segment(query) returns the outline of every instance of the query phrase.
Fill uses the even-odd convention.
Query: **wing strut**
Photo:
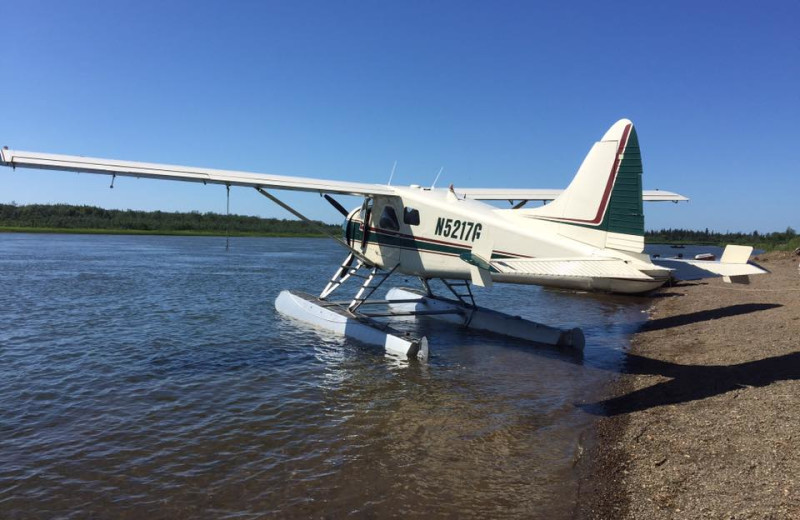
[[[331,234],[326,230],[322,228],[314,221],[302,214],[267,191],[260,187],[255,187],[256,191],[292,214],[301,220],[307,223],[326,236],[334,240],[354,254],[357,258],[367,265],[372,265],[361,253],[354,250],[340,237]]]
[[[226,184],[226,251],[229,251],[230,227],[230,184]]]

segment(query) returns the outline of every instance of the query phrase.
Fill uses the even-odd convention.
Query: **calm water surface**
[[[393,363],[378,349],[300,326],[277,315],[272,304],[280,289],[291,288],[318,293],[345,253],[331,241],[294,239],[233,239],[228,253],[223,238],[1,234],[0,239],[0,517],[192,518],[349,517],[569,518],[575,507],[576,481],[573,468],[581,434],[594,419],[575,405],[590,401],[620,366],[630,333],[645,319],[646,299],[566,293],[532,287],[502,286],[478,293],[478,303],[547,323],[582,327],[588,340],[584,357],[428,322],[404,324],[430,339],[432,357],[427,365]]]

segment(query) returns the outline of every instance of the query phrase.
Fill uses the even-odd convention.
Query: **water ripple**
[[[583,358],[434,323],[410,321],[400,325],[430,337],[433,356],[427,365],[389,360],[377,349],[302,327],[275,314],[272,303],[283,287],[317,292],[341,259],[341,249],[320,240],[236,239],[226,254],[223,238],[3,235],[0,244],[0,471],[0,509],[9,517],[251,518],[325,516],[425,517],[429,516],[559,518],[571,515],[575,484],[572,467],[578,436],[591,419],[571,404],[589,400],[618,365],[630,331],[641,319],[642,301],[604,297],[591,298],[513,285],[479,295],[482,304],[509,310],[545,322],[584,326],[589,341]]]

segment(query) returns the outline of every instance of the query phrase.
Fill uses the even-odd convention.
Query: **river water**
[[[226,253],[225,238],[6,234],[0,236],[0,517],[126,518],[447,517],[470,518],[569,518],[574,510],[577,484],[574,466],[581,436],[594,418],[575,405],[592,401],[621,365],[630,335],[646,318],[647,298],[577,294],[516,285],[476,292],[479,304],[563,327],[582,326],[587,339],[584,357],[424,321],[405,325],[430,338],[431,358],[427,364],[404,364],[387,359],[379,349],[305,328],[276,314],[272,301],[285,287],[318,293],[345,254],[332,240],[235,238]]]

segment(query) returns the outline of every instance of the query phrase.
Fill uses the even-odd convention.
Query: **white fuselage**
[[[648,280],[617,277],[584,275],[556,276],[543,274],[492,272],[491,277],[494,282],[543,285],[570,289],[630,293],[641,293],[657,288],[667,280],[669,271],[651,263],[648,255],[597,247],[557,233],[558,224],[541,219],[531,218],[518,210],[504,210],[478,201],[459,198],[451,190],[395,187],[395,196],[375,196],[368,212],[366,205],[351,211],[345,224],[345,237],[349,245],[379,267],[396,270],[401,273],[427,278],[471,279],[470,264],[460,256],[485,250],[494,262],[506,259],[619,259],[652,278]],[[367,235],[364,241],[365,218]]]

